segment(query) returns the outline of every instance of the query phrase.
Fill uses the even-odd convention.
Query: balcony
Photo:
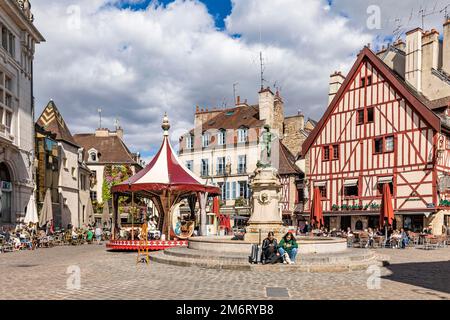
[[[203,170],[200,174],[200,175],[202,178],[206,178],[210,176],[209,173],[210,172],[203,172]]]

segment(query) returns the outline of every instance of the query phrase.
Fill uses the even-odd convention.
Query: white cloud
[[[213,18],[204,5],[196,1],[176,1],[166,6],[154,3],[145,11],[121,10],[113,6],[105,6],[112,1],[102,0],[77,0],[81,20],[78,29],[73,27],[77,11],[72,8],[73,0],[33,0],[33,9],[37,26],[48,41],[38,46],[35,63],[37,108],[39,112],[49,99],[53,98],[61,110],[72,132],[92,132],[98,125],[97,107],[103,107],[103,125],[113,126],[114,118],[118,117],[125,130],[126,140],[134,151],[155,151],[161,140],[160,122],[164,112],[168,112],[172,125],[172,132],[180,133],[192,127],[195,105],[212,107],[222,105],[224,101],[231,106],[233,98],[233,83],[239,82],[238,95],[252,103],[256,103],[259,86],[259,51],[263,50],[266,61],[266,84],[271,86],[276,82],[281,87],[288,115],[294,113],[299,109],[317,120],[323,114],[328,95],[328,75],[336,69],[348,70],[359,50],[374,37],[363,25],[340,14],[344,8],[339,4],[329,6],[327,1],[305,0],[233,0],[233,12],[226,20],[226,29],[222,32],[216,29]],[[178,141],[178,136],[172,136],[173,141]]]

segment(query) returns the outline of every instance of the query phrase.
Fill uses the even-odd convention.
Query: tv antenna
[[[426,8],[421,8],[419,11],[420,17],[421,15],[422,26],[422,30],[424,30],[425,26],[425,18],[432,15],[436,14],[437,12],[436,13],[437,1],[434,6],[433,11],[428,13],[427,12]]]
[[[102,110],[101,108],[97,108],[99,109],[97,110],[99,115],[99,129],[103,128],[102,127]]]
[[[396,18],[394,21],[396,24],[396,28],[394,29],[392,33],[395,39],[395,41],[399,40],[403,31],[402,27],[404,26],[401,23],[402,20],[400,18]]]
[[[227,103],[226,98],[223,98],[222,103],[222,108],[226,108]]]
[[[266,80],[264,78],[265,64],[262,51],[260,51],[260,74],[261,88],[261,92],[264,88],[264,83]]]
[[[444,13],[444,19],[446,20],[450,19],[450,13],[448,11],[450,10],[448,10],[450,7],[450,3],[446,5],[443,9],[438,12],[440,13]]]

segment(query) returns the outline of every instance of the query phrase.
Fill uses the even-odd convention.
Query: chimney
[[[393,46],[397,49],[402,50],[400,51],[405,51],[406,47],[405,41],[404,43],[400,38],[398,41],[393,44]]]
[[[422,72],[430,73],[432,69],[438,69],[439,53],[439,33],[433,28],[431,31],[424,34],[422,38]]]
[[[448,19],[444,25],[443,30],[444,28],[443,37],[443,65],[442,69],[447,73],[450,74],[450,18],[448,18]]]
[[[273,127],[274,117],[274,108],[275,98],[273,93],[268,86],[267,88],[260,91],[259,94],[259,116],[260,120],[265,120],[265,124],[267,124]]]
[[[345,79],[341,72],[336,71],[335,73],[330,75],[330,79],[329,98],[329,104],[330,104],[339,90],[341,86]]]
[[[123,141],[124,132],[122,127],[118,127],[116,130],[116,135]]]
[[[240,105],[240,96],[237,96],[236,106]]]
[[[406,33],[406,59],[405,76],[405,80],[418,91],[421,92],[422,90],[421,86],[422,78],[422,35],[423,33],[421,28],[417,28]]]
[[[298,115],[300,119],[300,130],[304,130],[305,124],[305,118],[303,113],[299,110],[298,113]]]
[[[98,128],[97,130],[96,128],[95,135],[97,137],[108,137],[109,135],[109,130],[106,128]]]

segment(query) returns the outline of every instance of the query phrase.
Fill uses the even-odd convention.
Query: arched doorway
[[[12,181],[9,169],[8,168],[5,163],[0,163],[0,223],[12,223],[12,212],[11,208],[12,200]]]
[[[363,230],[363,222],[360,220],[358,220],[355,224],[355,230],[359,231]]]

